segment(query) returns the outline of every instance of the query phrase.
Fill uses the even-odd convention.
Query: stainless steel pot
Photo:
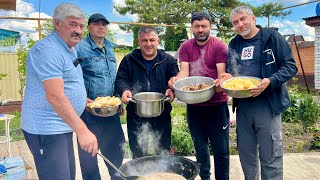
[[[159,116],[163,112],[164,106],[164,102],[168,101],[170,98],[165,96],[164,94],[156,92],[142,92],[140,93],[134,94],[132,98],[129,98],[129,101],[135,103],[135,111],[138,116],[142,117],[146,117],[146,118]]]
[[[176,96],[179,100],[184,102],[188,104],[195,104],[204,102],[210,99],[214,94],[214,79],[210,78],[211,77],[195,76],[190,76],[192,77],[188,77],[177,80],[173,85],[174,91]],[[206,89],[202,90],[192,91],[186,91],[181,89],[185,86],[186,86],[194,84],[200,84],[202,83],[210,85],[210,87]]]

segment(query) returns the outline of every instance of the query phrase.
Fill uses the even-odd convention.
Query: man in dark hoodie
[[[261,180],[271,179],[278,180],[283,179],[283,145],[281,125],[281,112],[290,106],[290,102],[285,82],[290,79],[296,74],[297,70],[291,49],[282,35],[278,32],[276,28],[263,28],[260,26],[256,26],[256,18],[250,8],[246,6],[241,6],[232,10],[230,14],[230,20],[238,35],[231,40],[229,47],[227,67],[227,71],[234,76],[254,76],[262,79],[261,83],[250,91],[253,97],[241,99],[233,99],[233,104],[237,109],[236,115],[237,123],[237,136],[238,150],[242,167],[246,180],[252,180],[259,179],[259,161],[261,166]],[[230,74],[222,74],[224,79],[232,77]]]
[[[134,103],[129,103],[129,97],[132,97],[135,93],[144,92],[158,92],[170,97],[170,102],[174,100],[174,93],[167,85],[168,80],[177,74],[179,70],[176,60],[170,55],[161,50],[157,49],[160,41],[157,31],[152,27],[146,26],[139,29],[137,41],[140,48],[125,56],[121,62],[118,70],[115,85],[116,90],[118,94],[122,95],[122,99],[123,103],[127,104],[127,128],[130,148],[132,152],[133,158],[136,158],[148,155],[148,144],[154,147],[156,154],[169,153],[171,142],[171,130],[172,130],[170,113],[172,109],[171,105],[168,101],[164,103],[164,110],[160,116],[152,118],[143,118],[136,115],[134,108]],[[150,131],[153,136],[152,143],[148,143],[149,139],[147,138]]]

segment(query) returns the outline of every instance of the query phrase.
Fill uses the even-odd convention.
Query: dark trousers
[[[197,161],[200,163],[200,175],[201,179],[205,180],[210,179],[210,164],[209,141],[214,155],[215,178],[218,180],[229,180],[229,112],[227,102],[217,106],[201,106],[187,105],[187,119],[189,128],[195,148]]]
[[[115,166],[119,168],[122,164],[124,152],[125,144],[125,140],[123,131],[121,126],[119,114],[111,117],[100,117],[92,115],[91,113],[85,110],[81,117],[81,118],[87,126],[90,131],[95,135],[98,141],[99,148],[102,154],[110,160]],[[80,148],[79,143],[78,144],[78,149],[81,169],[83,180],[99,180],[101,179],[97,160],[97,156],[93,157],[90,153],[88,153]],[[116,172],[110,165],[105,162],[112,180],[121,179]]]
[[[28,133],[25,131],[23,131],[24,136],[30,150],[33,155],[38,175],[40,180],[75,180],[75,161],[72,136],[73,133],[69,133],[53,135],[36,135]]]
[[[132,113],[127,115],[127,124],[128,134],[130,149],[132,153],[133,159],[136,158],[145,156],[149,155],[150,148],[154,150],[157,155],[162,154],[169,154],[171,145],[171,134],[172,130],[171,119],[170,113],[162,113],[159,117],[149,118],[142,118],[134,114]]]

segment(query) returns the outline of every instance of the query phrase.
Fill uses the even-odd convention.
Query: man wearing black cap
[[[97,13],[90,16],[88,20],[88,24],[87,28],[89,33],[79,44],[78,58],[81,59],[80,64],[82,68],[83,72],[84,81],[87,93],[87,103],[92,102],[95,98],[105,96],[115,96],[114,87],[114,82],[116,77],[117,63],[112,49],[115,45],[105,38],[108,30],[108,26],[109,22],[104,15]],[[123,159],[123,149],[125,142],[124,136],[120,121],[120,113],[110,117],[99,117],[92,114],[86,109],[81,116],[82,119],[91,131],[96,135],[101,153],[109,159],[113,164],[119,168],[121,166]],[[94,157],[90,154],[79,148],[78,149],[83,180],[101,180],[96,156]],[[111,180],[116,180],[121,178],[119,176],[109,164],[106,164],[108,168]]]

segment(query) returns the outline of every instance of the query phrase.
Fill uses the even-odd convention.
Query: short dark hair
[[[203,20],[208,20],[211,25],[211,16],[206,12],[196,12],[192,14],[191,19],[191,24],[196,20],[200,21]]]
[[[139,37],[141,33],[148,33],[155,32],[158,36],[158,33],[154,27],[150,26],[145,26],[141,28],[140,28],[138,32],[138,35]]]

